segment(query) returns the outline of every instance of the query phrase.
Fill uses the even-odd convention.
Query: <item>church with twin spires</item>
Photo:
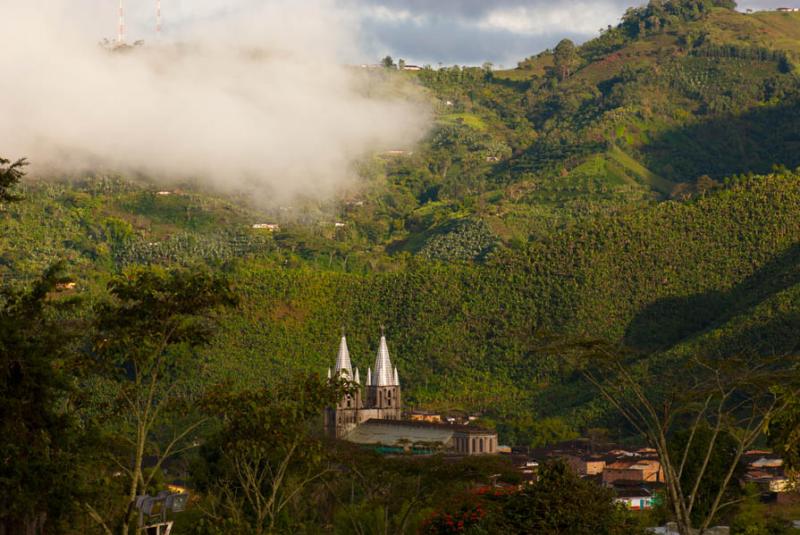
[[[326,409],[324,418],[326,431],[331,437],[344,438],[359,425],[369,420],[402,420],[402,402],[398,370],[392,366],[386,339],[382,332],[374,368],[368,368],[364,391],[362,392],[360,373],[358,368],[353,369],[345,335],[341,337],[336,363],[333,371],[328,370],[328,378],[339,377],[352,381],[358,385],[354,392],[342,398],[336,406]]]
[[[362,388],[360,371],[352,366],[345,335],[341,337],[335,368],[328,370],[328,378],[344,378],[357,384],[354,391],[340,399],[336,406],[325,409],[324,418],[325,431],[328,436],[367,446],[391,447],[406,450],[410,448],[430,452],[433,445],[439,445],[446,452],[459,455],[498,454],[498,439],[496,431],[472,425],[461,425],[403,420],[401,391],[398,370],[392,366],[386,339],[382,332],[374,367],[367,370],[366,381]]]

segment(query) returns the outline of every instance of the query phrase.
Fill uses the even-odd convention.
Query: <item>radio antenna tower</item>
[[[119,17],[118,36],[117,41],[120,45],[124,43],[125,37],[125,32],[124,9],[124,0],[119,0]]]
[[[156,0],[156,33],[159,38],[161,35],[162,26],[161,5],[161,0]]]

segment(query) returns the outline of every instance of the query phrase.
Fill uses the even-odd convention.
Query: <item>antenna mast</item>
[[[123,44],[125,39],[125,33],[124,10],[124,0],[119,0],[119,15],[118,38],[118,44]]]

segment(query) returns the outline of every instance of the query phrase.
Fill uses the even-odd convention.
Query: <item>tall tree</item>
[[[587,358],[583,363],[583,374],[603,396],[657,452],[665,475],[666,491],[671,511],[682,535],[689,535],[695,527],[705,531],[720,513],[739,502],[737,498],[730,498],[730,487],[734,482],[743,455],[761,436],[766,423],[786,413],[800,392],[795,371],[797,360],[788,356],[772,359],[747,355],[718,358],[693,357],[686,362],[673,359],[634,361],[621,350],[614,350],[602,344],[588,343],[583,346]]]
[[[39,533],[45,530],[58,530],[59,522],[68,516],[79,491],[76,471],[77,428],[74,420],[65,409],[64,402],[72,388],[64,364],[72,359],[71,343],[76,337],[76,330],[58,315],[74,305],[73,301],[53,297],[58,284],[64,281],[61,266],[51,267],[28,291],[3,291],[0,297],[0,533]]]
[[[601,533],[609,535],[632,535],[641,532],[634,519],[630,517],[624,509],[613,502],[613,491],[598,486],[595,482],[580,478],[564,462],[557,461],[540,466],[537,482],[516,493],[500,498],[500,509],[487,517],[492,526],[489,532],[516,534],[540,533],[557,534],[588,535]]]
[[[148,487],[164,461],[190,443],[202,419],[194,419],[177,429],[165,424],[164,417],[171,409],[182,408],[186,394],[181,388],[181,379],[195,364],[194,349],[205,344],[213,332],[215,313],[219,308],[235,304],[236,300],[226,279],[201,268],[166,270],[159,268],[138,268],[112,280],[109,285],[110,298],[96,308],[96,337],[94,355],[99,369],[116,391],[116,412],[111,416],[113,424],[130,446],[129,461],[120,462],[120,467],[129,479],[124,511],[118,522],[120,533],[127,534],[132,519],[135,497]],[[155,466],[145,474],[144,459],[149,453],[156,456]],[[172,428],[169,438],[160,440],[168,427]]]
[[[578,58],[577,49],[574,43],[568,39],[564,39],[559,42],[554,51],[554,62],[557,75],[560,80],[564,80],[571,76],[573,69],[577,66]]]
[[[305,512],[310,499],[300,500],[308,486],[331,473],[332,467],[322,443],[311,427],[326,407],[333,406],[352,386],[344,382],[322,380],[314,375],[293,380],[273,388],[241,392],[230,392],[225,389],[208,396],[204,402],[205,410],[220,423],[219,429],[202,448],[204,467],[197,472],[206,476],[198,478],[209,499],[205,520],[221,533],[260,534],[293,531],[300,523],[299,515],[285,513],[300,501]]]
[[[28,165],[27,159],[20,159],[13,162],[10,160],[0,157],[0,203],[17,201],[21,199],[10,191],[25,175],[23,168]]]

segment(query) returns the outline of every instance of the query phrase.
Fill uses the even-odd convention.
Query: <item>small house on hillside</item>
[[[643,510],[652,509],[655,503],[657,493],[655,489],[640,485],[622,487],[615,487],[615,496],[614,501],[623,505],[630,510]]]
[[[267,230],[271,232],[279,231],[281,227],[277,224],[261,223],[252,225],[253,230],[254,229],[263,230]]]
[[[585,476],[594,476],[602,473],[605,468],[607,462],[613,462],[614,459],[605,455],[577,452],[573,452],[565,453],[561,456],[564,460],[578,475]]]
[[[664,482],[664,476],[663,470],[659,461],[655,459],[635,459],[630,460],[620,460],[606,464],[605,468],[602,473],[602,482],[607,485],[620,481],[653,482]]]

